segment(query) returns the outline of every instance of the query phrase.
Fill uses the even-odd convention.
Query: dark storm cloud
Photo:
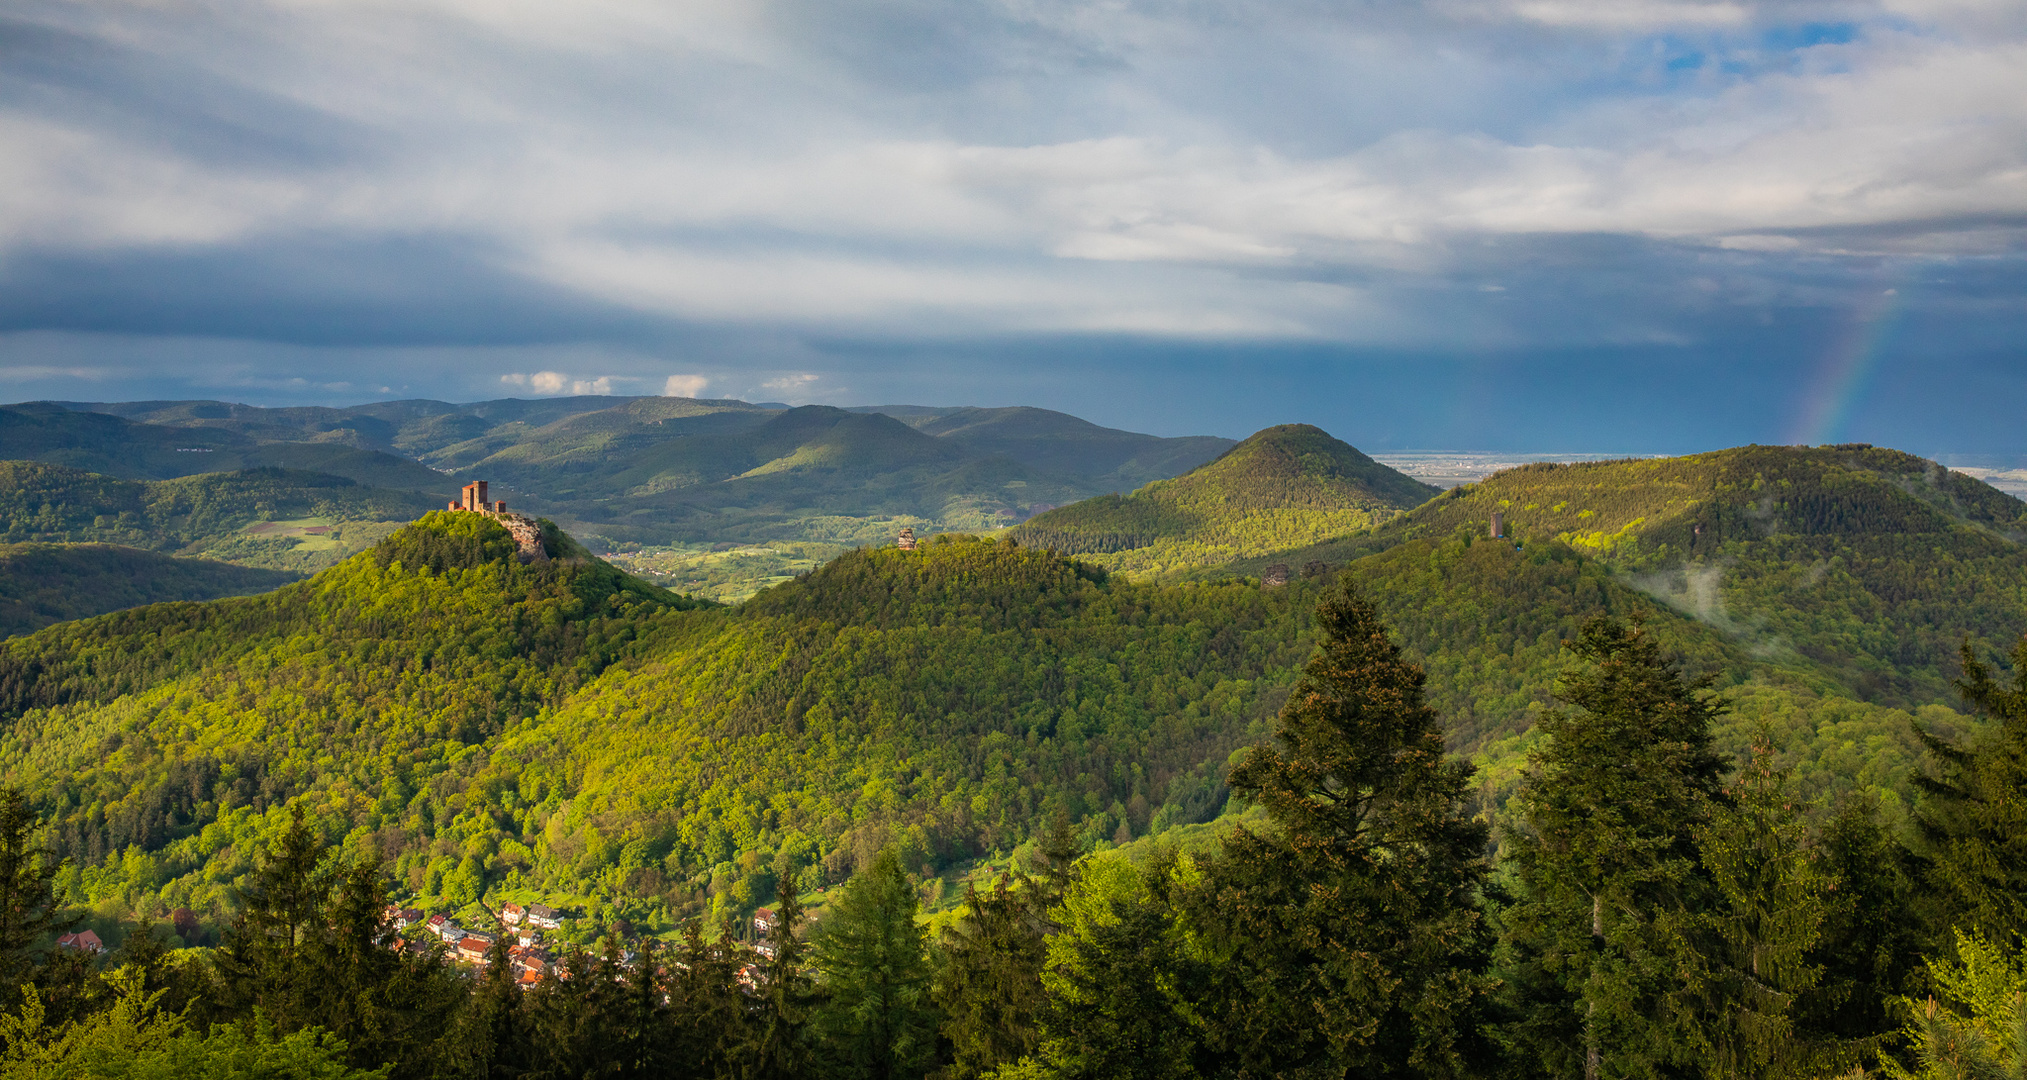
[[[467,237],[345,235],[299,236],[256,244],[133,252],[41,253],[17,258],[0,271],[0,334],[39,330],[97,334],[223,337],[312,346],[518,345],[666,334],[666,322],[580,295],[546,288],[499,268],[500,253]]]
[[[1451,0],[1429,3],[866,3],[503,5],[460,0],[316,6],[232,0],[199,8],[28,0],[0,22],[0,395],[65,397],[217,396],[334,400],[376,395],[698,391],[800,400],[1037,402],[1155,430],[1244,431],[1275,419],[1310,418],[1393,445],[1684,445],[1864,428],[1914,440],[1944,431],[1956,387],[2006,398],[2027,308],[2027,16],[2011,2]],[[2012,425],[1992,423],[1981,439],[2018,440]],[[1989,399],[1956,415],[1999,415]]]

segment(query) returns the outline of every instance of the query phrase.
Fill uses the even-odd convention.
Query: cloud
[[[525,387],[538,395],[609,395],[613,393],[614,376],[600,376],[593,378],[576,378],[557,371],[540,371],[532,373],[510,373],[500,377],[501,383],[516,387]]]
[[[978,4],[610,1],[565,7],[456,0],[311,4],[224,0],[198,8],[21,0],[0,26],[0,278],[0,334],[23,371],[102,370],[36,351],[77,335],[114,354],[143,339],[213,388],[319,383],[334,349],[373,369],[355,387],[418,385],[414,356],[449,357],[435,384],[471,393],[703,392],[666,375],[666,356],[687,356],[723,390],[784,370],[820,374],[822,387],[865,386],[896,347],[946,347],[958,356],[1013,340],[1399,349],[1440,356],[1749,342],[1813,371],[1800,326],[1833,338],[1832,316],[1893,277],[1909,311],[1951,311],[1939,349],[1962,359],[2006,336],[2027,288],[2027,9],[1999,0],[1462,0],[1355,6],[1252,0],[987,0]],[[965,385],[1035,386],[1002,368]]]
[[[668,376],[664,384],[662,395],[670,397],[698,398],[710,381],[706,376],[692,374],[688,375],[677,374]]]
[[[803,390],[819,380],[820,375],[805,372],[789,374],[766,380],[759,385],[768,390],[790,392]]]

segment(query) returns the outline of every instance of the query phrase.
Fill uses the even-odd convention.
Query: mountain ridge
[[[71,402],[23,404],[17,427],[79,428],[64,447],[35,446],[28,434],[14,440],[16,458],[45,458],[114,475],[161,478],[251,462],[334,472],[379,486],[436,492],[446,480],[486,478],[520,505],[556,519],[598,543],[648,546],[780,541],[867,542],[911,525],[921,531],[993,528],[1045,508],[1173,474],[1215,456],[1230,441],[1208,437],[1169,439],[1110,429],[1050,410],[885,406],[854,409],[666,397],[579,397],[455,403],[416,400],[345,407],[264,408],[217,401]],[[806,445],[775,446],[773,437],[814,417],[825,418]]]
[[[1126,496],[1110,496],[1051,510],[1012,530],[1017,541],[1089,557],[1104,565],[1129,572],[1158,573],[1186,570],[1193,564],[1289,549],[1329,537],[1365,530],[1437,495],[1438,490],[1386,467],[1320,429],[1298,423],[1266,428],[1182,476],[1149,484]]]

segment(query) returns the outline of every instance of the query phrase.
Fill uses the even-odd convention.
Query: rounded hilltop
[[[1263,429],[1206,464],[1176,478],[1149,483],[1129,495],[1104,496],[1042,513],[1010,533],[1022,543],[1087,556],[1110,568],[1141,574],[1158,574],[1294,548],[1369,529],[1431,499],[1439,490],[1387,467],[1314,425],[1290,424]]]
[[[2027,506],[1987,484],[1906,452],[1855,444],[1814,447],[1752,445],[1678,457],[1520,466],[1452,490],[1388,527],[1408,533],[1446,533],[1466,526],[1482,529],[1496,512],[1507,536],[1523,540],[1560,540],[1585,553],[1637,565],[1715,558],[1730,545],[1777,538],[1837,537],[1873,545],[1892,537],[1928,536],[1944,547],[2003,545],[2027,538]]]

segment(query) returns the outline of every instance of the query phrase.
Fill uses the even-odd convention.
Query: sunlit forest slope
[[[1366,529],[1432,497],[1438,490],[1379,464],[1321,430],[1308,425],[1285,425],[1262,430],[1211,462],[1174,479],[1155,482],[1125,496],[1106,496],[1050,511],[1012,531],[1018,542],[1084,557],[1110,568],[1142,575],[1154,575],[1278,552]]]
[[[1989,650],[2020,631],[2014,505],[1877,451],[1757,449],[1669,462],[1519,470],[1328,542],[1264,554],[1294,568],[1287,585],[1267,586],[1241,562],[1193,581],[1139,579],[1019,540],[942,536],[916,550],[860,549],[732,609],[683,600],[602,564],[552,528],[553,561],[521,564],[502,530],[475,515],[433,514],[331,570],[263,597],[153,607],[57,625],[0,647],[0,770],[54,817],[71,896],[103,912],[189,908],[220,918],[255,842],[298,800],[333,843],[386,858],[404,894],[455,908],[489,895],[548,895],[664,931],[688,915],[750,912],[789,871],[838,883],[889,844],[931,879],[1016,849],[1059,809],[1089,845],[1125,844],[1224,813],[1231,753],[1261,737],[1312,649],[1311,608],[1340,575],[1373,601],[1410,658],[1424,666],[1449,746],[1479,762],[1478,797],[1494,811],[1507,799],[1577,627],[1598,612],[1637,618],[1731,703],[1715,734],[1735,754],[1764,732],[1813,807],[1854,789],[1873,793],[1889,822],[1903,822],[1921,749],[1913,725],[1953,738],[1974,729],[1948,684],[1950,633]],[[1682,564],[1628,525],[1683,490],[1708,490],[1697,554]],[[1667,588],[1668,574],[1707,568],[1780,588],[1713,594],[1730,605],[1723,619]],[[1812,526],[1807,507],[1844,505],[1875,526],[1862,534]],[[1551,525],[1567,518],[1631,537],[1603,546]],[[1492,539],[1480,517],[1505,501],[1513,536]],[[1874,623],[1860,632],[1839,628],[1856,610]],[[1753,473],[1723,473],[1739,457],[1758,462]],[[1799,549],[1826,564],[1783,562]]]

